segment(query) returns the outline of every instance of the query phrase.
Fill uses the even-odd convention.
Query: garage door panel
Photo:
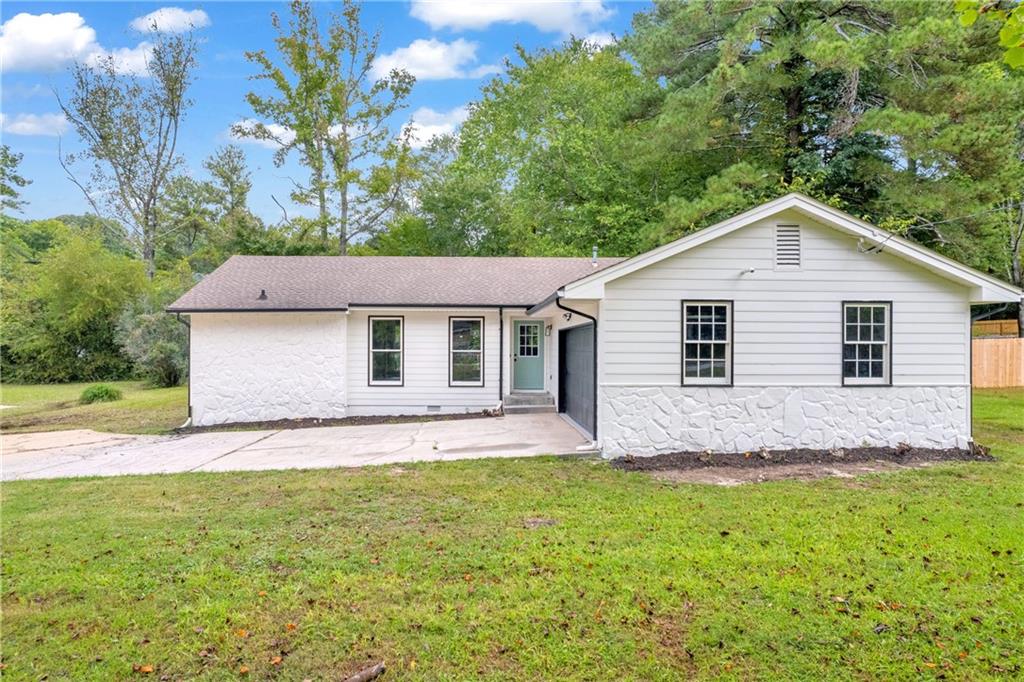
[[[594,373],[594,325],[590,324],[560,331],[560,356],[559,409],[578,424],[588,430],[593,437],[595,432],[596,416],[594,397],[595,378]]]

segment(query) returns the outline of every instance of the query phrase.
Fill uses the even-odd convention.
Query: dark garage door
[[[559,410],[564,413],[594,436],[596,429],[595,399],[594,390],[595,385],[594,348],[594,324],[589,324],[559,331],[559,365],[560,369],[559,388]]]

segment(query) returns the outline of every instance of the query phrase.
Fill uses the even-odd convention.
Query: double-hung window
[[[682,384],[729,385],[732,379],[732,355],[731,351],[732,335],[732,303],[727,301],[684,301],[682,305],[683,323],[683,359]]]
[[[449,322],[449,382],[451,386],[484,386],[483,351],[484,347],[483,336],[484,318],[450,317]]]
[[[891,302],[845,302],[843,306],[843,336],[842,377],[844,385],[871,384],[890,384]]]
[[[403,385],[403,337],[404,317],[369,317],[369,385],[399,386]]]

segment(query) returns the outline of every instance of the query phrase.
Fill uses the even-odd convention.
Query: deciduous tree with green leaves
[[[253,78],[268,85],[269,91],[251,91],[246,98],[257,118],[233,125],[235,135],[269,141],[279,145],[273,160],[280,167],[293,151],[310,174],[307,181],[293,180],[292,200],[317,207],[321,241],[326,244],[332,231],[336,236],[339,254],[345,255],[351,242],[379,231],[400,204],[402,186],[409,170],[408,143],[388,129],[388,119],[402,107],[415,79],[406,70],[393,70],[384,78],[376,78],[372,69],[378,53],[379,32],[369,33],[360,24],[360,6],[351,0],[344,1],[340,14],[331,14],[326,30],[322,32],[313,2],[293,0],[287,25],[274,13],[276,59],[264,50],[246,52],[247,58],[261,69]]]
[[[12,151],[8,145],[4,144],[0,146],[0,211],[7,213],[11,211],[20,211],[25,202],[19,198],[22,189],[32,182],[19,174],[18,168],[24,155]]]
[[[67,156],[62,162],[70,177],[82,190],[97,215],[107,215],[105,208],[131,230],[131,236],[145,264],[147,277],[152,278],[156,271],[157,250],[162,234],[158,206],[167,183],[182,162],[177,149],[180,126],[191,103],[187,96],[196,64],[197,43],[190,32],[179,34],[153,33],[154,43],[147,59],[147,72],[143,76],[124,72],[115,56],[109,55],[89,64],[76,64],[72,69],[72,92],[68,99],[59,98],[61,109],[84,143],[84,150]],[[70,169],[78,159],[91,161],[91,173],[87,180],[79,180]]]

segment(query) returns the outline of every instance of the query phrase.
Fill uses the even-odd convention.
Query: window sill
[[[728,379],[708,378],[685,377],[682,384],[684,386],[731,386],[732,382]]]

